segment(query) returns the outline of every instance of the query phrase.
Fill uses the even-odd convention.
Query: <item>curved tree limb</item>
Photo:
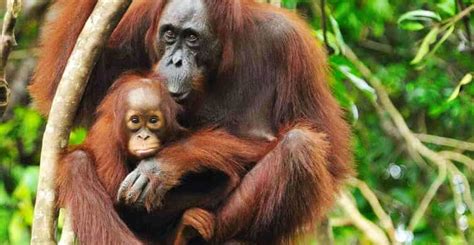
[[[423,142],[428,143],[444,146],[452,147],[460,150],[473,151],[474,151],[474,143],[472,142],[462,141],[460,140],[443,137],[433,135],[423,134],[415,134],[415,136]]]
[[[59,245],[66,245],[75,244],[76,238],[74,232],[73,233],[72,222],[71,217],[67,210],[63,209],[61,211],[64,216],[64,220],[63,227],[61,235],[61,238],[58,244]]]
[[[451,175],[451,181],[452,183],[458,181],[460,181],[463,186],[464,189],[461,195],[464,200],[464,201],[471,213],[474,213],[474,201],[472,196],[470,184],[467,178],[454,164],[449,164],[448,169]],[[457,181],[456,178],[460,178]],[[454,196],[456,196],[456,193],[454,193]]]
[[[431,185],[428,191],[425,195],[420,204],[418,208],[414,213],[409,223],[408,228],[409,231],[413,232],[419,222],[425,213],[431,202],[439,189],[446,179],[447,175],[447,166],[442,164],[439,168],[439,173],[437,177],[433,183]]]
[[[373,223],[362,215],[357,208],[355,202],[351,198],[351,194],[344,193],[339,197],[338,202],[339,206],[343,209],[346,215],[359,230],[362,231],[373,244],[387,245],[390,244],[389,240],[381,228]]]
[[[463,154],[457,152],[449,151],[444,151],[440,152],[441,155],[450,160],[458,162],[464,164],[469,170],[473,171],[474,169],[474,160],[467,156]]]
[[[87,83],[88,77],[92,69],[105,45],[108,38],[124,13],[130,4],[132,0],[99,0],[94,10],[85,25],[76,43],[56,92],[51,109],[43,140],[43,148],[41,154],[41,161],[38,188],[35,209],[32,231],[32,244],[55,244],[56,206],[55,208],[56,195],[54,185],[54,176],[55,176],[60,153],[66,150],[70,132],[77,109]]]
[[[351,181],[352,185],[358,188],[361,192],[364,197],[368,202],[376,215],[379,218],[381,225],[389,236],[389,237],[393,244],[398,244],[395,235],[396,230],[395,229],[393,222],[391,218],[385,211],[380,203],[380,202],[375,194],[365,182],[358,179],[352,179]]]
[[[456,181],[460,172],[454,165],[455,164],[451,164],[448,168],[450,180],[450,186],[452,190],[453,194],[453,200],[455,204],[456,210],[454,213],[454,216],[456,220],[458,233],[461,239],[462,238],[464,244],[468,244],[464,231],[459,225],[459,221],[464,214],[466,210],[462,210],[465,204],[464,205],[463,195],[464,191],[460,191]]]

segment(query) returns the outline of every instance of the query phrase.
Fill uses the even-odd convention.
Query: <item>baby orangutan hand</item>
[[[143,206],[150,212],[156,210],[161,207],[164,196],[169,190],[175,186],[179,185],[179,181],[183,172],[174,165],[169,164],[165,164],[161,161],[154,158],[150,158],[142,161],[125,179],[120,186],[117,196],[118,203],[136,207]]]

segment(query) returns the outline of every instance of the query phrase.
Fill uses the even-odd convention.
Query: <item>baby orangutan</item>
[[[195,168],[189,171],[198,175],[205,172],[211,177],[216,175],[225,176],[214,183],[208,177],[194,178],[195,181],[184,181],[169,189],[155,200],[164,204],[157,204],[152,211],[143,205],[145,196],[150,190],[133,190],[141,187],[151,179],[140,176],[130,179],[130,185],[121,184],[128,175],[143,161],[158,154],[169,145],[179,144],[179,138],[187,137],[186,131],[177,122],[179,107],[159,81],[137,72],[123,75],[116,81],[99,107],[96,119],[84,143],[62,157],[57,182],[59,196],[57,205],[67,208],[72,218],[73,229],[82,244],[136,244],[149,243],[172,244],[187,244],[189,240],[198,237],[205,240],[211,239],[214,229],[214,217],[212,213],[236,186],[250,163],[256,162],[264,152],[249,141],[236,138],[224,131],[218,132],[222,141],[214,144],[224,144],[228,147],[242,147],[242,155],[238,157],[241,164],[231,161],[220,166]],[[167,176],[162,176],[162,180],[149,183],[146,188],[154,189],[165,183]],[[198,193],[191,193],[195,185],[203,186]],[[173,166],[164,165],[152,168],[165,170]],[[132,193],[127,195],[117,195],[117,193]],[[214,172],[210,176],[209,168]]]

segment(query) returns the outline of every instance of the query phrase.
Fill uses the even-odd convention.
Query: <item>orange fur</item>
[[[246,241],[260,241],[264,239],[278,243],[289,243],[306,227],[313,225],[325,214],[345,179],[352,174],[349,127],[343,119],[343,113],[332,96],[327,81],[327,67],[325,53],[313,38],[310,30],[304,22],[293,13],[257,3],[251,0],[205,0],[211,22],[223,47],[218,71],[213,76],[214,80],[207,83],[203,104],[205,109],[191,113],[185,122],[193,129],[208,128],[214,126],[241,138],[263,128],[279,136],[278,141],[263,159],[243,177],[243,181],[219,208],[217,218],[216,242],[237,238]],[[88,119],[114,79],[122,72],[135,68],[150,69],[160,57],[154,51],[156,27],[167,0],[139,0],[134,2],[112,36],[106,51],[93,72],[80,107],[78,117]],[[44,115],[48,112],[60,76],[78,33],[97,0],[84,0],[80,1],[58,0],[56,6],[60,10],[57,19],[49,24],[42,39],[42,50],[37,71],[30,89],[37,106]],[[233,166],[233,160],[242,148],[225,146],[230,142],[220,141],[220,137],[209,140],[206,135],[215,136],[213,130],[193,135],[166,149],[157,158],[167,162],[175,176],[169,179],[170,185],[179,183],[180,175],[200,164],[226,169],[227,165]],[[177,154],[190,150],[188,154]]]
[[[192,207],[204,208],[213,211],[236,186],[246,171],[265,154],[266,143],[238,138],[221,129],[209,129],[196,132],[193,136],[170,143],[181,131],[181,127],[177,124],[176,119],[179,108],[159,81],[150,79],[139,73],[128,73],[121,76],[115,83],[98,109],[98,115],[83,145],[65,155],[61,161],[57,183],[59,198],[59,205],[70,209],[74,230],[82,244],[138,244],[142,242],[136,237],[152,242],[165,241],[174,234],[166,229],[168,225],[176,225],[185,210]],[[177,156],[172,159],[180,164],[162,166],[163,173],[169,171],[167,178],[158,183],[169,183],[171,187],[179,186],[180,180],[173,177],[193,173],[198,173],[211,170],[224,174],[229,180],[219,183],[223,186],[214,187],[203,195],[189,196],[171,191],[172,197],[164,208],[150,213],[145,212],[124,221],[120,217],[137,207],[121,207],[116,210],[116,197],[120,184],[131,171],[133,160],[136,165],[139,161],[128,155],[123,120],[127,107],[125,103],[128,92],[138,87],[144,87],[155,92],[160,96],[161,106],[160,110],[165,117],[167,138],[161,140],[170,146],[162,150],[163,154]],[[152,232],[131,231],[128,226],[141,221],[141,215],[152,217],[156,215],[160,217],[150,221],[158,229]],[[200,148],[201,143],[210,147],[207,151]],[[212,145],[218,141],[224,143],[217,147]],[[187,169],[178,169],[174,166],[185,166]],[[185,152],[181,146],[186,141]]]

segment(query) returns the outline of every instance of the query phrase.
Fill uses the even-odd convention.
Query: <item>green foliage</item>
[[[23,108],[18,108],[14,110],[14,118],[0,125],[0,158],[0,244],[29,244],[30,231],[33,215],[34,198],[36,194],[36,189],[38,174],[39,150],[44,123],[40,116],[31,109]]]
[[[345,45],[350,46],[382,82],[386,90],[413,132],[428,133],[472,142],[474,138],[474,87],[471,82],[474,64],[473,53],[459,48],[466,45],[466,41],[458,37],[465,31],[463,19],[457,17],[459,11],[454,0],[428,1],[383,1],[329,0],[325,10],[328,16],[327,37],[328,45],[332,50],[330,61],[333,78],[331,82],[334,93],[353,121],[355,155],[359,179],[365,181],[376,194],[383,207],[391,217],[397,229],[404,231],[430,185],[437,176],[434,168],[418,166],[401,142],[388,134],[373,106],[376,95],[357,69],[345,57]],[[416,244],[462,244],[474,242],[471,230],[473,217],[471,213],[456,206],[450,186],[442,187],[415,230],[413,237],[405,241]],[[369,242],[364,235],[352,227],[342,226],[334,229],[337,244],[346,244],[356,241],[363,244]],[[360,212],[367,218],[377,224],[377,218],[367,200],[356,190],[354,196]],[[311,13],[308,18],[318,39],[324,40],[320,13]],[[297,8],[303,13],[312,12],[305,6],[306,1],[298,1]],[[463,167],[459,165],[460,170],[465,172],[469,182],[474,179]],[[468,227],[464,229],[460,223],[463,219],[467,219]],[[431,145],[436,151],[442,148]],[[464,1],[468,7],[472,2]],[[465,152],[471,158],[473,153]],[[339,217],[337,209],[334,215]]]

